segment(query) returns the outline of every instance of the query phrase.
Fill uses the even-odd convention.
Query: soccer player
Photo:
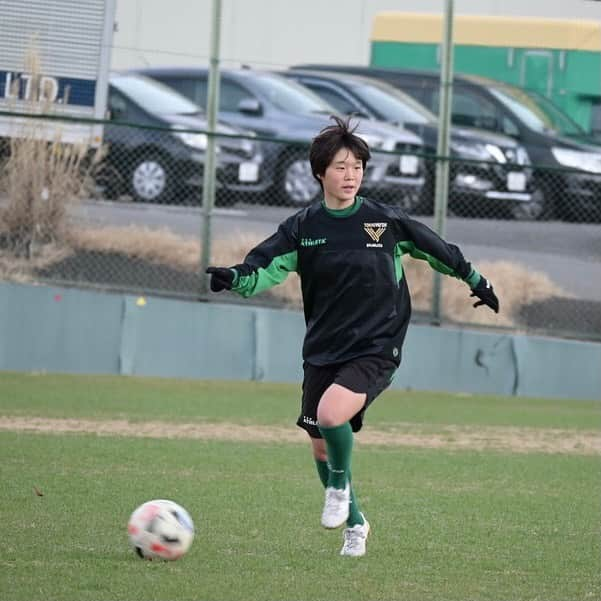
[[[249,252],[243,263],[232,267],[209,267],[211,291],[232,290],[246,298],[279,284],[294,270],[300,275],[306,330],[303,346],[304,374],[300,415],[296,424],[308,432],[318,473],[325,490],[325,503],[320,523],[326,528],[338,528],[346,523],[341,556],[364,556],[370,525],[361,511],[351,483],[351,461],[354,433],[361,429],[365,410],[389,384],[401,360],[401,350],[411,314],[410,297],[401,262],[403,254],[427,261],[435,270],[463,280],[478,299],[473,306],[486,305],[498,313],[499,302],[489,281],[467,262],[459,248],[445,241],[423,224],[412,219],[400,208],[357,196],[370,154],[368,146],[345,121],[335,117],[335,124],[322,130],[312,142],[309,155],[312,172],[322,188],[323,198],[281,222],[276,232]]]

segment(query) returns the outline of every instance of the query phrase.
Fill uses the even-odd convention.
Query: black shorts
[[[311,438],[322,438],[317,425],[317,409],[322,396],[330,385],[335,383],[357,393],[366,393],[366,400],[363,407],[350,421],[353,432],[357,432],[362,428],[364,412],[367,408],[379,394],[387,388],[391,382],[397,366],[393,361],[376,356],[365,356],[339,364],[323,366],[316,366],[304,362],[304,377],[302,391],[301,413],[297,421],[297,425],[306,430]]]

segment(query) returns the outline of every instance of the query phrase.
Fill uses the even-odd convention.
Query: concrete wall
[[[301,2],[289,0],[222,0],[222,17],[221,52],[224,63],[237,66],[241,63],[271,67],[285,66],[301,62],[335,62],[367,64],[369,57],[369,40],[373,17],[378,11],[391,10],[441,13],[446,5],[443,0],[307,0]],[[117,0],[117,17],[118,29],[114,36],[113,65],[117,69],[137,66],[175,64],[207,64],[212,0]],[[455,14],[481,14],[596,19],[601,19],[601,3],[586,0],[455,0]]]
[[[299,312],[260,308],[247,305],[200,304],[160,298],[142,298],[69,289],[0,283],[0,370],[149,375],[173,377],[299,382],[302,376],[300,351],[304,329],[303,316]],[[393,383],[393,388],[586,399],[601,399],[601,344],[413,325],[409,330],[402,363]]]

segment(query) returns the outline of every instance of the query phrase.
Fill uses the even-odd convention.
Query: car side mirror
[[[238,111],[245,114],[254,115],[262,115],[262,108],[261,103],[257,99],[251,98],[246,98],[241,100],[238,104]]]

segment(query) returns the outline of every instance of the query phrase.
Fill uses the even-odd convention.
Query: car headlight
[[[182,131],[175,131],[174,133],[185,145],[198,150],[206,150],[208,141],[207,135],[203,133],[198,133]]]
[[[586,152],[564,148],[554,147],[551,150],[554,157],[561,165],[593,173],[601,173],[601,154]]]
[[[383,149],[385,142],[383,138],[376,135],[370,134],[357,133],[356,135],[365,141],[371,149]]]
[[[507,157],[503,151],[500,147],[493,144],[486,144],[485,147],[486,151],[498,162],[503,164],[507,162]]]
[[[253,154],[255,148],[254,144],[251,140],[245,139],[244,138],[240,140],[242,150],[249,156]]]
[[[459,155],[463,158],[467,158],[473,160],[490,161],[492,157],[486,146],[481,144],[471,144],[459,142],[452,142],[450,146],[451,150]],[[486,145],[491,146],[493,145]]]
[[[516,151],[516,157],[517,161],[516,162],[520,165],[530,165],[531,163],[529,156],[525,148],[519,145]]]

